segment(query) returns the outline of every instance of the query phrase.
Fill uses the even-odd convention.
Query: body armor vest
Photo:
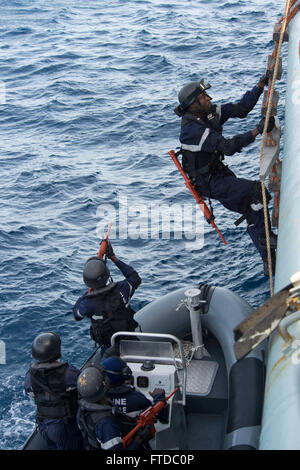
[[[112,413],[113,408],[109,405],[103,405],[96,403],[90,403],[82,399],[79,402],[80,409],[78,419],[78,425],[90,447],[93,449],[101,449],[101,445],[97,438],[96,431],[97,426],[104,418],[109,417],[113,420],[115,420],[121,432],[122,437],[126,436],[137,424],[136,420],[127,416],[116,410]]]
[[[95,310],[91,317],[91,327],[90,332],[92,339],[100,345],[104,344],[109,345],[111,337],[116,331],[134,331],[138,324],[133,318],[134,312],[130,306],[125,306],[121,296],[119,288],[117,284],[113,283],[105,287],[87,294],[87,297],[92,299],[95,305]]]
[[[36,363],[31,365],[30,369],[31,385],[34,395],[34,400],[37,406],[37,418],[60,419],[74,418],[77,411],[77,389],[66,392],[66,372],[68,367],[68,363],[49,362],[51,363]]]
[[[203,178],[204,176],[214,174],[218,166],[224,158],[224,156],[220,151],[216,150],[213,152],[208,152],[202,151],[194,152],[190,150],[182,149],[182,163],[184,171],[188,174],[193,183],[195,183]],[[213,114],[211,119],[204,122],[191,113],[186,113],[182,119],[182,128],[192,121],[202,126],[205,124],[205,126],[221,134],[222,132],[222,127],[216,114]]]

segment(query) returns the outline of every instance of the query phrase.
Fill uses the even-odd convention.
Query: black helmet
[[[93,403],[102,400],[110,386],[110,382],[108,377],[104,373],[104,368],[96,364],[92,363],[80,373],[77,382],[77,389],[80,396],[82,398],[89,402]]]
[[[182,116],[190,104],[192,104],[195,100],[198,95],[211,87],[212,86],[203,79],[199,82],[190,82],[182,87],[178,95],[178,99],[180,104],[177,108],[174,109],[175,113]]]
[[[53,361],[57,359],[61,356],[61,341],[59,335],[53,332],[46,332],[48,333],[43,333],[37,336],[34,340],[32,344],[32,354],[33,358],[40,362],[44,362]]]
[[[106,264],[103,260],[96,256],[88,259],[84,267],[83,274],[83,280],[86,285],[91,288],[97,289],[105,286],[110,275],[110,272],[106,265]]]
[[[112,385],[117,385],[123,383],[127,380],[130,380],[132,376],[132,371],[125,361],[119,357],[115,356],[111,356],[103,361],[102,364],[104,366],[106,375],[107,375]]]

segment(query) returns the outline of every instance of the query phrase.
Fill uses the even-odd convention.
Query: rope
[[[192,342],[183,340],[181,341],[182,343],[183,351],[186,362],[186,367],[189,367],[193,358],[194,354],[199,347],[197,348],[195,348]],[[180,358],[180,356],[179,347],[176,345],[174,345],[174,353],[176,358]]]
[[[276,48],[276,57],[275,64],[271,86],[270,90],[268,103],[262,139],[260,154],[260,164],[262,164],[263,152],[267,134],[267,129],[271,112],[271,108],[275,85],[279,64],[281,48],[283,42],[284,34],[286,29],[288,17],[288,13],[290,9],[290,4],[291,0],[287,0],[286,3],[285,12],[283,18],[283,23],[281,27],[280,33],[280,37],[278,45]],[[270,237],[268,219],[268,210],[266,198],[265,183],[265,176],[261,180],[261,186],[263,202],[264,216],[265,230],[267,250],[268,267],[270,283],[270,293],[272,297],[274,294],[273,286],[272,267],[271,253],[270,242]]]
[[[294,9],[291,12],[292,7],[294,6],[297,1],[298,0],[292,0],[289,7],[289,14],[287,20],[287,25],[295,15],[299,9],[300,7],[299,5],[296,5]],[[278,22],[279,23],[280,23],[284,20],[284,16],[282,16]]]

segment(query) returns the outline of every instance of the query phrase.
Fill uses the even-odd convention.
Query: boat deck
[[[216,339],[210,333],[204,337],[205,346],[211,357],[200,360],[193,360],[188,370],[186,414],[187,434],[188,450],[214,450],[222,449],[226,427],[228,403],[228,396],[227,392],[228,388],[226,367],[224,357],[220,346]]]

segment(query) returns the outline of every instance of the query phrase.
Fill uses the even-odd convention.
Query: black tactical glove
[[[156,388],[152,391],[154,392],[149,392],[149,394],[153,397],[151,398],[155,398],[157,396],[161,396],[165,397],[165,390],[161,388]]]
[[[107,245],[106,252],[105,253],[107,257],[108,258],[110,259],[113,255],[114,257],[114,252],[112,248],[111,244],[109,240],[101,240],[104,241],[108,244]]]
[[[265,121],[265,117],[263,117],[260,121],[256,127],[259,133],[262,134],[264,129]],[[269,118],[269,124],[268,122],[267,132],[271,132],[273,129],[275,125],[275,120],[273,116]]]
[[[267,84],[268,86],[268,81],[269,77],[267,71],[265,74],[260,77],[259,82],[263,83],[265,87]]]
[[[138,430],[135,436],[135,440],[139,443],[143,443],[147,442],[152,439],[151,426],[150,424],[149,424]]]

